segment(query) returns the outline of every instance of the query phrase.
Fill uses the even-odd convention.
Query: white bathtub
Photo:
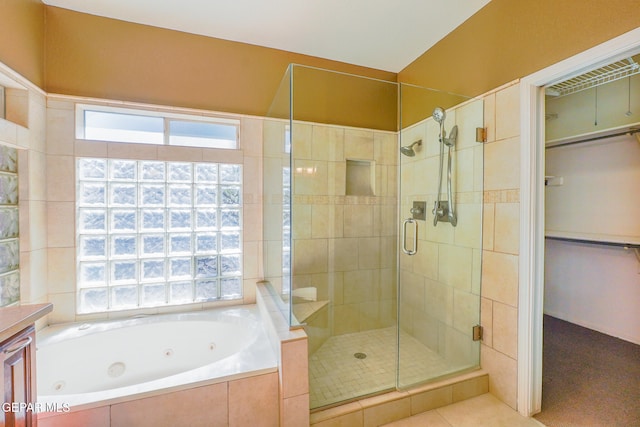
[[[37,380],[38,402],[64,404],[72,408],[104,405],[163,393],[276,371],[277,361],[260,321],[260,316],[256,306],[243,306],[186,313],[155,315],[91,323],[78,323],[47,327],[37,334]]]

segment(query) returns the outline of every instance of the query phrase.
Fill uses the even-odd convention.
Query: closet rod
[[[617,133],[588,138],[578,140],[564,143],[559,143],[544,148],[546,149],[551,149],[566,146],[603,139],[619,136],[626,135],[633,135],[640,132],[640,129],[631,129],[626,131]]]
[[[611,246],[620,247],[630,249],[640,249],[640,244],[636,244],[616,242],[593,240],[581,239],[565,237],[551,236],[545,236],[545,238],[550,239],[564,241],[580,243],[593,244],[597,244]]]

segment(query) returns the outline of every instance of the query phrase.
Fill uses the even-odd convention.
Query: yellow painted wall
[[[0,60],[48,92],[261,115],[266,115],[288,64],[297,63],[391,81],[410,83],[468,96],[475,96],[530,73],[640,26],[640,0],[538,0],[531,2],[508,0],[494,0],[398,74],[262,47],[114,20],[43,5],[40,0],[2,0],[0,4]],[[381,115],[378,102],[373,116]]]
[[[483,8],[399,73],[398,81],[420,85],[470,96],[479,95],[513,80],[530,74],[640,26],[640,0],[493,0]]]
[[[298,121],[307,121],[391,131],[398,130],[397,116],[398,94],[397,84],[379,80],[354,76],[347,74],[330,72],[315,68],[296,66],[293,69],[293,118]]]
[[[266,114],[289,63],[297,63],[362,75],[395,82],[396,74],[284,51],[185,33],[84,14],[53,7],[46,7],[47,62],[46,91],[54,93],[114,99],[258,115]]]
[[[44,82],[44,29],[45,25],[44,16],[44,6],[40,0],[0,0],[0,61],[38,86],[42,87]]]

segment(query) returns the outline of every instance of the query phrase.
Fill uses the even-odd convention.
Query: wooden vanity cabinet
[[[50,303],[0,307],[0,373],[0,394],[3,400],[0,410],[0,427],[37,427],[37,409],[36,372],[35,322],[42,318],[52,311],[53,307]]]
[[[3,407],[0,413],[0,426],[13,427],[35,427],[37,423],[37,415],[33,409],[36,399],[35,350],[35,326],[30,326],[0,343],[0,356],[2,360],[0,371],[2,382]],[[31,404],[29,408],[26,404]]]

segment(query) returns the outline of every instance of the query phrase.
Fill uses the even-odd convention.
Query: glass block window
[[[242,298],[242,165],[234,164],[199,163],[80,158],[77,162],[77,241],[79,312],[85,313]]]
[[[18,173],[17,150],[11,147],[0,145],[0,306],[5,306],[20,301],[20,287],[19,264],[20,255],[19,246],[19,232],[18,221],[19,217],[18,202]]]

